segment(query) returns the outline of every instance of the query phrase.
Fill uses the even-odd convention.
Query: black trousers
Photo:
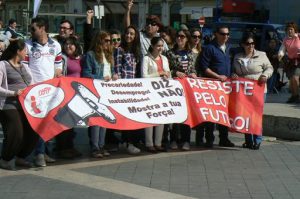
[[[32,152],[36,145],[39,138],[38,134],[34,132],[29,123],[23,111],[19,109],[12,109],[8,110],[0,110],[0,121],[3,129],[4,137],[1,155],[3,160],[9,161],[16,156],[22,158],[26,158]]]
[[[207,131],[206,136],[205,134],[206,140],[207,142],[212,141],[213,143],[214,139],[214,134],[213,134],[215,123],[207,122],[205,123],[205,127]],[[224,142],[228,141],[228,127],[223,125],[218,124],[219,136],[220,142]]]
[[[190,143],[191,132],[191,128],[187,125],[183,124],[173,124],[173,128],[170,134],[170,141],[182,142],[182,143],[186,142]],[[180,135],[180,139],[179,137]]]
[[[196,127],[196,145],[200,145],[204,143],[203,137],[204,139],[204,135],[207,143],[213,143],[215,138],[213,133],[215,128],[215,123],[205,122],[200,124]]]

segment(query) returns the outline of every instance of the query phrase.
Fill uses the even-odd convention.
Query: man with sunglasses
[[[215,38],[204,50],[199,60],[198,64],[205,77],[213,78],[221,81],[225,81],[231,74],[231,49],[229,44],[227,43],[229,38],[229,28],[226,26],[220,26],[216,28],[215,34]],[[219,140],[219,146],[232,147],[236,146],[228,139],[228,127],[222,125],[218,125],[220,142]],[[210,148],[213,147],[214,137],[214,133],[213,135],[215,124],[210,122],[205,123],[206,133],[206,142],[205,146]]]
[[[24,64],[28,64],[32,74],[34,83],[42,82],[62,75],[62,64],[61,47],[59,43],[55,40],[48,37],[48,23],[44,18],[38,17],[37,18],[33,18],[30,27],[32,38],[26,41],[27,55],[24,60]],[[52,162],[56,161],[45,154],[46,147],[45,143],[41,138],[35,150],[36,159],[35,157],[35,165],[41,167],[45,167],[47,162]]]
[[[146,55],[151,44],[151,39],[154,37],[160,36],[158,32],[160,27],[162,27],[161,21],[160,20],[158,16],[154,15],[151,15],[146,18],[146,25],[143,30],[140,31],[140,35],[141,51],[142,57],[144,57]],[[132,24],[131,23],[130,17],[131,9],[133,5],[133,0],[127,0],[127,9],[125,15],[125,26],[127,27]],[[165,41],[164,42],[164,52],[165,52],[169,50],[167,45]]]

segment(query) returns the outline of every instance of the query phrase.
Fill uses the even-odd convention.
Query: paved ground
[[[220,148],[216,146],[213,150],[195,149],[189,152],[177,152],[163,153],[152,155],[145,153],[139,156],[129,156],[123,151],[113,154],[111,158],[97,160],[89,158],[87,147],[84,143],[85,135],[81,134],[77,140],[81,151],[85,153],[83,158],[72,161],[59,160],[55,165],[51,165],[45,168],[35,168],[27,170],[10,171],[0,170],[0,198],[7,199],[30,199],[35,198],[44,199],[61,198],[65,199],[100,198],[121,199],[134,198],[160,198],[164,199],[175,198],[289,198],[299,198],[300,194],[300,142],[278,141],[264,143],[259,151],[254,151],[238,147],[234,148]],[[238,134],[231,134],[231,139],[240,147],[243,141],[242,136]]]

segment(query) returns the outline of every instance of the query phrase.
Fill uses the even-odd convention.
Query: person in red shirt
[[[287,54],[288,60],[288,64],[286,68],[286,73],[289,79],[290,83],[290,88],[292,95],[287,101],[287,103],[300,103],[299,92],[299,87],[300,65],[300,39],[299,37],[297,24],[293,22],[289,22],[286,26],[286,30],[287,36],[283,41],[278,53],[278,56],[279,62],[285,54]]]

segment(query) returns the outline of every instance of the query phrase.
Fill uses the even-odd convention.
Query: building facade
[[[300,17],[297,10],[300,6],[300,1],[290,0],[280,1],[282,0],[134,0],[134,4],[132,12],[132,19],[133,23],[141,28],[145,25],[145,16],[152,14],[159,15],[164,25],[170,25],[174,27],[178,27],[180,23],[185,23],[191,26],[197,26],[199,17],[205,17],[207,25],[216,20],[227,20],[244,21],[242,20],[261,22],[280,23],[284,23],[288,21],[295,21],[300,24]],[[99,4],[104,6],[104,16],[100,19],[94,19],[94,26],[106,29],[123,28],[123,18],[126,8],[126,0],[43,0],[38,14],[47,17],[50,23],[50,32],[58,32],[59,22],[63,19],[69,19],[74,23],[76,32],[82,32],[83,24],[85,20],[85,12],[88,7],[94,8],[94,6]],[[0,16],[5,25],[10,18],[16,18],[20,30],[26,32],[27,28],[32,16],[33,0],[0,0]],[[245,12],[236,12],[235,8],[239,8],[240,3],[247,2],[253,3],[254,7],[254,11],[249,14],[249,10]],[[223,13],[224,6],[233,12]]]

